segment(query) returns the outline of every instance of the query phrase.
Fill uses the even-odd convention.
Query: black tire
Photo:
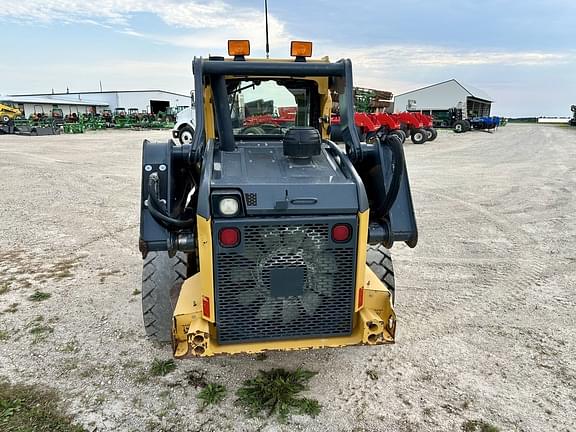
[[[472,129],[472,125],[470,121],[467,119],[465,120],[463,120],[465,124],[466,129],[465,132],[467,132],[471,130]]]
[[[170,342],[172,338],[172,323],[173,313],[181,287],[188,274],[187,255],[179,252],[171,259],[165,251],[149,252],[143,263],[142,282],[142,309],[144,325],[146,334],[150,339],[160,342]]]
[[[427,134],[425,130],[423,129],[416,129],[412,132],[411,137],[411,139],[414,144],[422,144],[426,142],[427,140]]]
[[[427,128],[425,129],[428,135],[428,141],[434,141],[437,137],[438,134],[435,128]]]
[[[406,139],[406,134],[403,130],[399,129],[395,130],[394,130],[390,133],[393,135],[395,135],[399,137],[402,143],[404,143]]]
[[[195,132],[193,128],[190,126],[184,126],[179,129],[179,140],[182,145],[187,144],[191,144]]]
[[[10,119],[9,117],[5,115],[5,116],[2,117],[2,122],[7,123],[8,123]]]
[[[393,306],[395,302],[395,282],[393,264],[390,251],[381,245],[369,245],[367,253],[367,263],[372,271],[373,271],[384,284],[391,294]]]
[[[454,132],[457,133],[461,133],[466,132],[469,130],[467,124],[464,120],[458,120],[460,121],[456,121],[453,127]]]
[[[377,143],[378,140],[376,131],[372,132],[369,132],[366,134],[365,141],[368,144],[373,144]]]

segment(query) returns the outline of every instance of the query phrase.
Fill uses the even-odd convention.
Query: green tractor
[[[114,128],[123,128],[127,127],[128,121],[128,116],[125,108],[119,107],[114,110],[113,120]]]

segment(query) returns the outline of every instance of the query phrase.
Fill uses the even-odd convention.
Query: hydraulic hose
[[[148,208],[151,214],[159,223],[167,228],[190,228],[195,226],[196,220],[195,218],[184,220],[175,218],[168,214],[164,204],[158,199],[159,189],[159,178],[157,173],[153,173],[149,175],[148,188]]]
[[[380,143],[378,150],[381,163],[384,159],[382,152],[384,151],[384,145],[391,149],[392,157],[392,177],[388,191],[384,200],[376,210],[376,213],[380,216],[384,216],[388,214],[397,198],[400,188],[402,177],[404,172],[405,160],[401,141],[398,136],[392,134],[381,136]]]

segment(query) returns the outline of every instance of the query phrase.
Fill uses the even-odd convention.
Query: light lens
[[[240,232],[238,228],[232,228],[224,228],[219,231],[219,241],[222,247],[233,247],[237,246],[240,242]]]
[[[228,54],[231,56],[246,56],[250,55],[250,44],[249,40],[228,40]]]
[[[233,198],[222,198],[219,203],[219,210],[222,215],[229,216],[233,216],[237,214],[239,209],[239,203],[237,199]]]
[[[209,318],[210,318],[210,300],[208,297],[204,296],[202,296],[202,306],[203,316]]]
[[[302,41],[291,41],[291,56],[298,57],[312,57],[312,42]]]
[[[332,231],[332,237],[333,241],[338,242],[346,242],[350,240],[352,232],[350,225],[346,224],[338,224],[333,226]]]

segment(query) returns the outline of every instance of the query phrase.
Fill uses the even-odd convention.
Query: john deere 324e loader
[[[290,60],[250,60],[248,41],[228,41],[229,57],[194,58],[196,132],[190,144],[143,142],[140,248],[144,258],[142,295],[143,317],[147,336],[159,341],[171,341],[175,357],[196,356],[387,343],[394,342],[396,323],[394,309],[394,278],[388,250],[397,241],[416,246],[417,230],[402,145],[397,136],[382,133],[370,144],[360,142],[354,123],[352,67],[350,61],[311,60],[312,43],[292,42]],[[344,147],[329,141],[332,98],[337,93]]]

